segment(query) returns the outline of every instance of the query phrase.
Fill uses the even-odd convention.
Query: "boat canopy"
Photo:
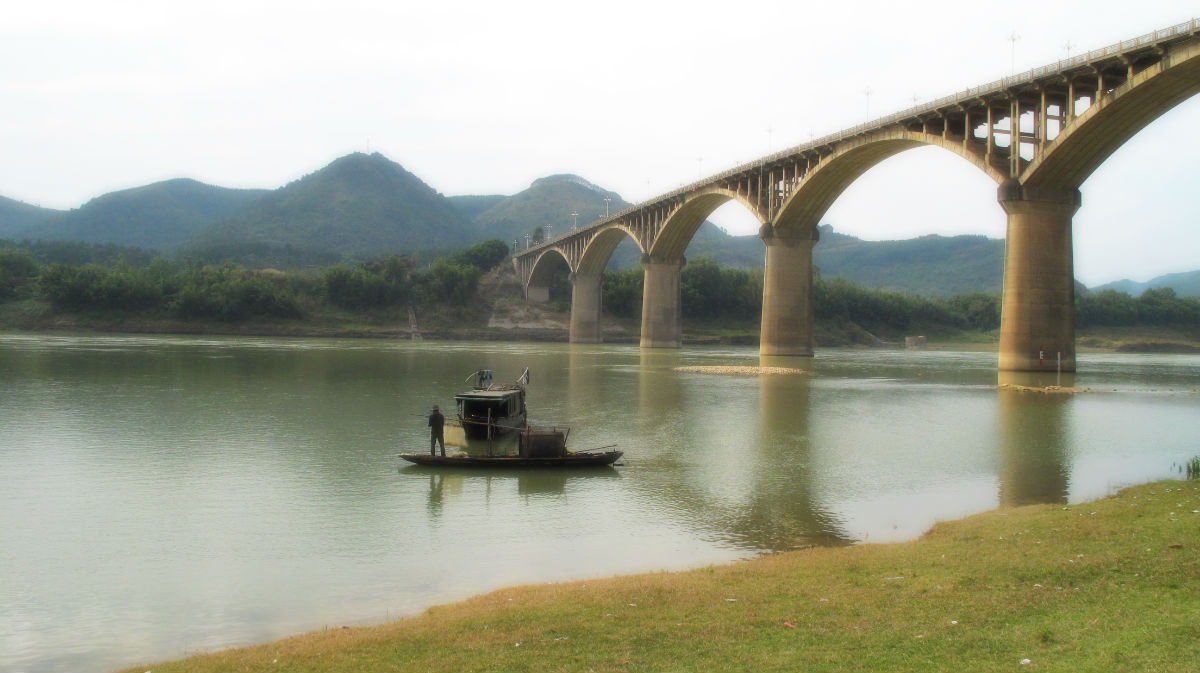
[[[477,390],[461,393],[455,396],[458,407],[458,414],[460,418],[474,420],[486,420],[490,417],[493,421],[519,415],[523,412],[523,389],[515,388],[511,389]]]

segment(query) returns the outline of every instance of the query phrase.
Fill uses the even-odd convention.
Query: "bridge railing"
[[[978,86],[838,131],[796,146],[739,165],[704,179],[693,182],[659,196],[631,206],[587,227],[618,221],[649,204],[666,201],[737,175],[748,173],[759,167],[850,138],[890,126],[901,120],[914,118],[922,114],[933,113],[944,107],[1003,91],[1014,86],[1029,84],[1042,77],[1090,65],[1123,53],[1168,40],[1194,35],[1200,30],[1200,17],[1194,19],[1066,59]],[[526,250],[547,246],[577,233],[578,229],[547,240]]]

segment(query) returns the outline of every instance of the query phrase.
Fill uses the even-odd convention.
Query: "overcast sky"
[[[444,194],[514,194],[545,175],[569,171],[636,202],[775,151],[932,99],[1191,19],[1199,9],[1194,0],[1052,2],[1018,0],[997,4],[867,2],[611,0],[593,3],[517,0],[478,2],[263,1],[4,1],[0,41],[0,195],[52,208],[76,208],[99,194],[180,176],[226,187],[277,188],[353,151],[380,151]],[[1074,219],[1076,275],[1087,284],[1200,269],[1200,228],[1194,205],[1200,186],[1200,96],[1164,116],[1123,147],[1083,185],[1083,206]],[[1004,216],[995,199],[995,185],[971,165],[945,150],[924,148],[903,153],[876,167],[846,191],[823,220],[842,232],[870,239],[906,238],[930,233],[1004,235]],[[731,203],[712,218],[733,233],[751,233],[757,226]]]

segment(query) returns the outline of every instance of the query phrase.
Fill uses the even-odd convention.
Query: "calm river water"
[[[816,358],[762,362],[809,369],[808,375],[753,378],[676,372],[682,365],[759,365],[754,348],[641,352],[637,347],[383,341],[0,334],[0,671],[101,671],[328,627],[376,622],[420,612],[425,607],[508,585],[707,565],[810,544],[836,545],[915,538],[935,522],[1005,505],[1092,499],[1125,485],[1176,475],[1178,466],[1200,451],[1200,356],[1081,354],[1075,385],[1096,391],[1073,396],[997,391],[994,352],[820,350]],[[528,365],[533,375],[528,395],[531,422],[571,424],[570,447],[578,449],[617,444],[627,455],[616,469],[530,473],[441,472],[399,463],[396,452],[426,449],[425,413],[433,402],[448,407],[475,368],[493,368],[499,381],[512,380]]]

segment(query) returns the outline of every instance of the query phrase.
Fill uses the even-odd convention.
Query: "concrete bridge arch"
[[[534,302],[543,303],[549,300],[550,283],[556,269],[565,265],[570,273],[571,269],[570,260],[562,249],[555,247],[547,247],[540,251],[538,255],[529,261],[530,266],[528,272],[522,274],[526,299]]]
[[[813,165],[782,201],[773,219],[764,221],[758,234],[765,244],[763,307],[760,331],[760,354],[812,356],[814,347],[812,294],[813,276],[813,248],[819,240],[819,222],[845,190],[869,170],[887,159],[911,149],[928,146],[939,147],[961,157],[999,184],[1007,177],[982,154],[969,149],[970,128],[965,129],[964,141],[950,140],[940,135],[900,127],[880,130],[845,143]]]
[[[718,184],[699,188],[683,195],[666,217],[644,250],[648,249],[641,259],[644,272],[643,288],[641,346],[646,348],[659,347],[680,347],[682,339],[681,327],[682,317],[680,274],[685,261],[684,254],[686,248],[703,222],[717,209],[731,201],[739,203],[757,215],[757,208],[743,195],[725,185]]]
[[[642,251],[646,277],[643,306],[642,346],[679,346],[679,275],[685,248],[705,218],[724,203],[736,199],[757,216],[765,249],[764,297],[760,352],[765,355],[812,355],[811,256],[820,218],[849,185],[879,162],[914,147],[937,146],[961,156],[998,183],[997,198],[1007,217],[999,370],[1007,371],[1045,370],[1062,362],[1063,371],[1074,371],[1074,281],[1070,222],[1080,204],[1079,185],[1118,148],[1153,121],[1200,90],[1200,20],[1193,20],[927,103],[734,168],[634,207],[592,226],[542,245],[559,249],[578,283],[594,288],[597,327],[599,275],[623,234],[633,237]],[[529,280],[542,249],[517,252],[513,261]],[[591,330],[576,331],[573,306],[572,339],[591,340]],[[575,304],[592,310],[593,303]]]

